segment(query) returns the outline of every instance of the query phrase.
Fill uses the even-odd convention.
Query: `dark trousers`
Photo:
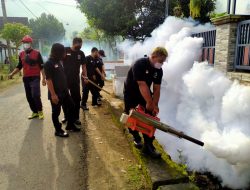
[[[40,86],[40,77],[38,76],[36,77],[25,77],[23,78],[24,86],[26,94],[26,97],[29,104],[30,108],[32,111],[32,112],[36,113],[40,111],[42,111],[41,93]]]
[[[75,82],[77,83],[72,84],[68,87],[69,89],[70,94],[74,103],[74,116],[76,120],[79,120],[80,108],[81,95],[80,92],[80,82]],[[65,116],[66,119],[68,119],[68,117],[66,113],[67,113],[67,107],[63,106],[62,106]]]
[[[61,123],[59,121],[59,116],[61,112],[61,107],[63,106],[67,108],[65,111],[66,111],[66,113],[68,121],[68,125],[70,125],[74,123],[75,122],[74,111],[75,108],[74,103],[70,95],[68,94],[61,97],[59,97],[59,103],[57,104],[52,103],[52,101],[51,100],[52,112],[52,120],[56,131],[60,130],[61,128]]]
[[[84,106],[86,106],[87,101],[88,99],[89,91],[91,92],[92,96],[92,105],[96,105],[97,104],[98,94],[98,89],[94,86],[92,84],[88,83],[89,84],[83,84],[83,90],[82,99],[82,103],[80,103]]]
[[[124,93],[124,102],[125,108],[124,112],[127,114],[129,114],[130,110],[136,108],[139,104],[144,107],[146,107],[145,103],[140,103],[140,101],[136,101],[135,99],[131,99],[134,97],[130,97],[128,94]],[[129,128],[129,132],[133,135],[134,141],[139,142],[141,142],[141,137],[138,131],[134,131]],[[156,138],[154,137],[150,137],[144,134],[143,133],[144,143],[147,144],[152,144],[154,139]]]
[[[99,86],[102,88],[103,88],[105,84],[103,80],[100,78],[97,80],[98,82],[97,81],[98,85]],[[100,91],[102,90],[98,89],[98,97],[100,97]]]

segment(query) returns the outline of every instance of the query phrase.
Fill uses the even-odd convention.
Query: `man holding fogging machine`
[[[125,110],[126,114],[129,114],[130,110],[135,108],[139,105],[143,106],[146,110],[146,112],[152,114],[150,115],[156,116],[159,112],[158,104],[160,96],[160,92],[162,77],[163,75],[162,66],[166,59],[168,55],[167,50],[162,47],[158,47],[152,52],[151,56],[142,58],[138,60],[133,64],[128,73],[127,78],[124,85],[124,96]],[[146,135],[143,135],[144,141],[144,145],[142,144],[142,140],[140,135],[138,131],[133,131],[129,129],[134,138],[134,143],[136,148],[142,149],[143,153],[149,155],[153,158],[160,158],[161,154],[156,151],[153,143],[154,137],[151,138]],[[150,91],[151,85],[153,85],[153,92]]]

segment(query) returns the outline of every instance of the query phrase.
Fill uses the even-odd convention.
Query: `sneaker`
[[[153,144],[144,144],[142,151],[144,154],[148,155],[153,158],[156,159],[157,159],[161,158],[161,154],[160,153],[156,151],[155,146],[154,148]]]
[[[74,132],[78,132],[82,129],[76,126],[74,125],[76,124],[68,124],[66,128],[66,130]]]
[[[68,121],[66,120],[68,119],[64,118],[60,121],[64,124]]]
[[[44,119],[44,115],[42,111],[39,111],[38,114],[39,119],[42,119],[40,120]]]
[[[99,107],[103,104],[99,103],[95,103],[97,104],[92,104],[92,106],[96,108],[97,107]]]
[[[97,103],[101,104],[102,100],[103,99],[99,98],[97,99]]]
[[[86,106],[82,105],[81,104],[81,108],[85,111],[89,111],[89,108],[85,105]]]
[[[55,132],[55,136],[62,137],[69,137],[69,134],[61,129],[61,130]]]
[[[77,125],[81,125],[81,121],[80,120],[76,120],[74,124]]]
[[[33,119],[39,117],[38,113],[34,113],[34,112],[27,118],[29,119]]]

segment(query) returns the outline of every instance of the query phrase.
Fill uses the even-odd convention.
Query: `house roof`
[[[7,21],[10,23],[20,23],[26,25],[28,25],[28,18],[26,17],[7,17]],[[0,29],[2,29],[4,25],[3,17],[1,15],[0,20]]]

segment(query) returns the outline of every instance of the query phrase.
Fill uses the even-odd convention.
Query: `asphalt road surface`
[[[51,109],[49,101],[47,99],[47,87],[42,87],[42,99],[44,108],[45,118],[44,120],[35,119],[33,120],[28,120],[27,118],[31,112],[25,97],[23,84],[17,84],[0,93],[0,165],[0,190],[82,190],[87,189],[87,182],[86,151],[84,134],[85,135],[84,129],[79,133],[70,133],[70,137],[67,139],[56,138],[54,135],[54,130],[51,119]]]

